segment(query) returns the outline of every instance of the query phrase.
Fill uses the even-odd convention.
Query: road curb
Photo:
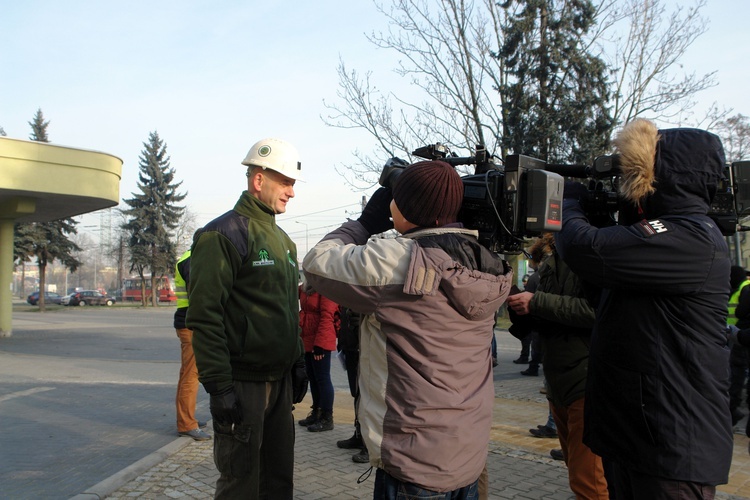
[[[191,437],[178,437],[173,441],[138,461],[123,469],[93,486],[88,488],[83,492],[75,496],[70,498],[70,500],[81,500],[102,499],[166,459],[173,454],[178,452],[193,441]]]

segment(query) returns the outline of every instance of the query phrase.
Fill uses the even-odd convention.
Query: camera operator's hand
[[[211,394],[210,399],[210,412],[215,424],[222,426],[240,425],[243,419],[241,406],[236,397],[233,387],[229,388],[216,394]]]
[[[393,198],[391,189],[382,187],[375,191],[366,205],[361,215],[358,220],[371,235],[381,233],[393,228],[390,211],[390,203]]]
[[[308,387],[308,379],[305,366],[304,358],[300,357],[293,366],[291,371],[292,385],[292,403],[295,404],[300,403],[304,398],[307,393]]]
[[[583,202],[587,199],[588,195],[588,191],[587,187],[580,183],[575,181],[565,181],[564,186],[563,199],[575,199]]]

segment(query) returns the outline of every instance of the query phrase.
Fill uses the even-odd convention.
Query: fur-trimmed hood
[[[535,269],[546,259],[546,257],[552,254],[554,250],[554,233],[550,232],[546,232],[536,239],[533,244],[529,248],[528,253]]]
[[[625,126],[613,141],[620,156],[621,179],[619,191],[622,197],[636,207],[639,203],[646,219],[669,214],[692,215],[707,213],[719,183],[724,176],[725,158],[721,140],[715,135],[703,130],[688,128],[679,128],[660,130],[649,120],[637,119]]]

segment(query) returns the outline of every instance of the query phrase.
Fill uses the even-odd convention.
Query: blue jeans
[[[438,492],[425,489],[411,483],[404,482],[399,480],[387,473],[382,469],[377,469],[375,479],[373,500],[403,500],[416,499],[439,500],[471,500],[478,499],[478,481],[476,480],[469,485],[449,492]]]

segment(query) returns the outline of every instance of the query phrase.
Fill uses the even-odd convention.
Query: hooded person
[[[512,271],[506,262],[477,243],[478,232],[464,228],[457,221],[463,198],[463,186],[459,176],[449,164],[439,161],[424,161],[406,167],[392,189],[380,188],[373,195],[357,221],[349,221],[323,238],[306,256],[302,265],[308,281],[314,288],[340,305],[361,313],[358,417],[371,465],[377,468],[374,498],[396,498],[395,491],[450,493],[450,498],[466,498],[476,494],[478,479],[486,463],[494,395],[491,352],[494,313],[507,297],[512,281]],[[393,227],[401,234],[395,238],[370,238]]]
[[[581,202],[585,194],[573,184],[565,183],[562,231],[556,235],[556,248],[567,264],[582,280],[602,288],[591,343],[586,392],[584,443],[613,467],[616,498],[675,498],[678,490],[683,498],[713,498],[715,485],[727,483],[732,454],[733,442],[728,393],[728,353],[725,336],[730,266],[728,247],[717,225],[707,214],[726,164],[720,138],[703,130],[683,128],[660,130],[650,121],[640,119],[627,124],[614,140],[621,164],[619,225],[597,228],[590,223]]]

